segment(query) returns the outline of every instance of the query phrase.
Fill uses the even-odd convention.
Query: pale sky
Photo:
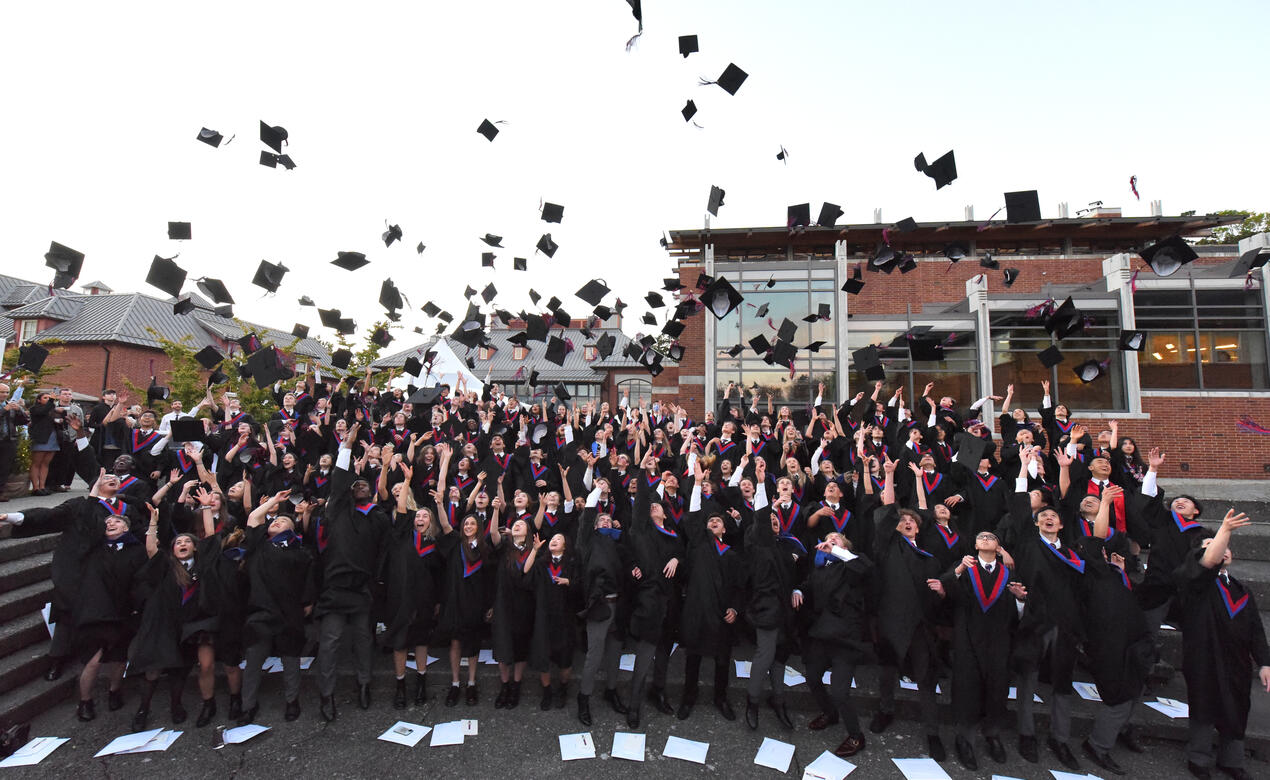
[[[359,332],[384,313],[376,302],[382,278],[392,277],[414,305],[392,349],[416,343],[411,325],[433,330],[419,308],[428,298],[461,315],[463,287],[495,282],[503,309],[528,307],[527,288],[560,296],[575,317],[589,310],[572,292],[597,275],[628,303],[627,330],[634,333],[644,297],[672,267],[658,240],[663,230],[701,227],[711,184],[728,191],[716,227],[780,225],[789,204],[830,200],[846,209],[842,222],[870,222],[877,206],[885,219],[958,220],[969,203],[981,220],[1000,207],[1004,190],[1038,189],[1044,216],[1098,200],[1141,216],[1160,198],[1166,214],[1236,208],[1270,212],[1264,32],[1270,22],[1270,2],[833,2],[829,0],[644,0],[645,32],[629,53],[624,46],[637,27],[625,0],[490,0],[483,2],[100,3],[74,2],[4,4],[0,11],[0,68],[5,75],[0,138],[0,212],[5,240],[4,272],[45,282],[44,252],[54,240],[87,253],[80,283],[101,279],[118,291],[160,293],[142,282],[153,255],[175,255],[191,275],[224,278],[240,316],[286,329],[298,320],[331,337],[296,300],[303,293],[358,320]],[[260,120],[288,128],[294,172],[258,166]],[[954,148],[960,179],[940,191],[911,165],[918,151],[932,159]],[[248,283],[261,258],[292,269],[275,297]],[[717,77],[731,61],[750,74],[736,96],[697,80]],[[373,264],[351,274],[328,264],[340,250],[365,252]],[[479,266],[486,232],[505,237],[494,272]],[[216,150],[194,140],[203,125],[238,138]],[[561,225],[541,223],[536,210],[541,199],[566,207]],[[192,242],[167,241],[168,220],[193,222]],[[553,260],[533,253],[540,234],[550,231],[561,248]],[[474,132],[483,118],[508,121],[492,144]],[[380,239],[386,220],[402,225],[404,241],[386,249]],[[684,60],[676,50],[681,34],[698,34],[701,51]],[[698,105],[698,130],[679,116],[689,97]],[[512,256],[528,256],[530,273],[512,272]],[[1141,202],[1129,193],[1129,176],[1137,175]],[[787,166],[774,159],[781,144],[791,153]]]

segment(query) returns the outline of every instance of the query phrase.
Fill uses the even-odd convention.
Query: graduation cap
[[[616,337],[610,334],[604,333],[596,340],[596,348],[597,352],[602,359],[606,359],[611,356],[616,345]]]
[[[844,213],[842,209],[835,204],[828,202],[824,202],[817,219],[816,224],[822,227],[834,227],[837,221]]]
[[[59,289],[65,289],[77,280],[82,269],[85,254],[55,242],[51,242],[49,250],[45,255],[46,265],[56,271],[53,286]]]
[[[583,300],[587,303],[593,306],[599,305],[604,296],[610,292],[610,288],[601,279],[593,279],[576,292],[577,297]]]
[[[168,238],[171,240],[187,240],[191,239],[191,223],[187,222],[176,222],[168,221]]]
[[[549,329],[545,319],[538,315],[531,315],[526,321],[526,336],[528,340],[546,342]]]
[[[233,310],[231,305],[221,305],[214,308],[214,313],[218,316],[228,319],[233,319]]]
[[[712,185],[710,190],[707,207],[707,211],[713,216],[717,217],[719,208],[724,205],[725,189]]]
[[[911,217],[905,218],[895,223],[895,228],[898,232],[903,233],[912,232],[918,228],[917,222]]]
[[[944,257],[955,263],[966,257],[968,253],[968,249],[966,245],[961,242],[953,242],[946,245],[943,251]]]
[[[852,359],[853,363],[857,369],[864,369],[870,366],[880,364],[880,355],[879,348],[874,345],[868,345],[852,352]]]
[[[1148,263],[1157,276],[1166,277],[1173,275],[1184,265],[1199,257],[1188,243],[1176,234],[1139,252],[1140,256]]]
[[[299,306],[308,306],[310,307],[315,306],[315,302],[308,296],[301,296],[298,300]]]
[[[679,52],[685,59],[691,54],[699,51],[698,44],[698,35],[687,35],[679,36],[678,41]]]
[[[214,369],[210,374],[207,381],[207,386],[210,387],[214,385],[224,383],[229,381],[229,377],[224,373],[218,369]]]
[[[1051,346],[1037,354],[1038,358],[1043,365],[1047,368],[1051,368],[1062,362],[1065,358],[1057,346]]]
[[[520,331],[507,338],[508,343],[519,346],[527,347],[529,338],[527,332],[523,331]]]
[[[485,303],[489,303],[494,299],[497,294],[496,286],[491,282],[481,291],[481,296]]]
[[[260,339],[253,331],[244,335],[234,341],[245,353],[249,354],[259,350],[262,346]]]
[[[979,259],[979,266],[987,269],[996,270],[1000,267],[998,261],[994,258],[990,252],[985,252],[983,256]]]
[[[1020,222],[1039,221],[1041,217],[1038,192],[1034,190],[1026,191],[1008,192],[1004,194],[1007,215],[1006,222]]]
[[[806,346],[805,349],[809,352],[814,353],[818,353],[819,351],[827,342],[823,341],[815,341]]]
[[[284,276],[290,270],[281,264],[271,262],[263,259],[259,264],[251,283],[275,294]]]
[[[681,110],[681,114],[683,117],[685,122],[690,121],[697,112],[697,108],[695,102],[689,98]]]
[[[355,321],[351,318],[340,318],[335,328],[335,330],[339,333],[346,335],[350,335],[354,333],[356,329]]]
[[[318,311],[321,324],[325,327],[333,329],[337,327],[342,316],[341,311],[337,309],[319,309]]]
[[[749,340],[748,344],[755,353],[760,356],[766,356],[773,348],[764,335],[760,334]]]
[[[551,336],[544,356],[544,359],[558,366],[562,366],[567,352],[567,346],[564,340],[555,336]]]
[[[863,280],[861,267],[858,264],[853,271],[852,276],[846,281],[841,289],[846,292],[853,295],[859,294],[865,284]]]
[[[682,288],[683,286],[678,277],[668,277],[663,279],[663,290],[670,292],[676,292]]]
[[[402,367],[403,374],[411,377],[419,375],[423,370],[423,364],[413,355],[406,358]]]
[[[989,446],[989,442],[978,436],[963,432],[959,432],[954,435],[954,445],[956,449],[955,461],[973,472],[977,472],[981,460],[985,457],[985,453]]]
[[[612,317],[614,313],[611,308],[602,304],[594,307],[593,314],[601,322],[606,321]]]
[[[897,260],[896,267],[898,267],[902,274],[906,274],[916,269],[917,266],[915,257],[911,254],[906,252],[900,252]]]
[[[810,314],[803,318],[803,322],[813,323],[818,321],[830,319],[832,312],[830,304],[826,303],[820,303],[816,313]]]
[[[539,373],[536,369],[532,369],[528,378],[528,384],[532,387],[536,387],[538,383],[539,379]]]
[[[347,369],[351,362],[353,356],[351,351],[347,349],[339,349],[332,354],[331,359],[331,365],[339,370]]]
[[[685,326],[683,322],[673,319],[666,322],[662,329],[662,333],[673,339],[677,339],[683,333]]]
[[[527,259],[522,257],[513,257],[513,269],[517,271],[527,271]]]
[[[810,225],[810,203],[787,206],[787,228],[804,227]]]
[[[1084,326],[1084,316],[1075,306],[1070,295],[1047,319],[1045,323],[1046,330],[1061,340],[1082,330]]]
[[[480,239],[489,246],[499,248],[503,248],[501,242],[503,237],[488,233]]]
[[[782,322],[777,331],[777,339],[783,341],[792,341],[797,332],[797,324],[785,317]]]
[[[425,251],[426,247],[422,242],[419,242],[416,248],[417,253],[421,255]]]
[[[219,132],[205,127],[202,127],[195,139],[215,148],[218,148],[224,138]]]
[[[738,357],[744,350],[744,344],[737,344],[724,351],[728,356],[734,358]]]
[[[195,310],[195,305],[189,294],[180,297],[173,303],[173,311],[174,315],[183,315]]]
[[[1106,366],[1104,363],[1094,359],[1090,359],[1075,367],[1073,371],[1083,384],[1087,384],[1094,381],[1103,375],[1106,371]]]
[[[194,355],[195,360],[204,368],[209,369],[214,369],[226,358],[213,346],[207,346]]]
[[[721,275],[712,282],[701,295],[701,300],[707,309],[718,319],[723,319],[742,303],[744,297]]]
[[[203,420],[198,418],[180,417],[171,421],[170,428],[172,441],[178,443],[194,441],[204,441],[206,437]]]
[[[897,258],[897,252],[885,243],[879,243],[873,255],[869,261],[869,269],[876,271],[881,270],[890,273],[894,266]]]
[[[501,309],[496,309],[494,314],[504,326],[509,326],[514,316],[511,312]]]
[[[767,302],[765,302],[756,309],[755,314],[755,318],[763,318],[767,316],[770,304]]]
[[[406,401],[417,406],[424,406],[434,404],[439,400],[441,393],[441,388],[437,386],[418,388]]]
[[[555,396],[561,401],[569,401],[572,397],[568,392],[563,383],[558,383],[553,389]]]
[[[550,258],[554,256],[560,246],[552,239],[550,232],[542,235],[536,246],[537,251],[544,253]]]
[[[1119,349],[1131,351],[1141,351],[1145,344],[1145,332],[1141,331],[1121,331],[1118,343]]]
[[[935,181],[937,190],[951,183],[957,176],[954,152],[951,150],[933,162],[928,164],[923,153],[919,153],[914,161],[915,168]]]
[[[296,166],[292,159],[289,155],[284,154],[276,156],[276,164],[280,165],[287,170],[293,170]]]
[[[1005,287],[1011,287],[1016,280],[1020,272],[1018,268],[1006,268],[1003,273],[1004,278],[1003,281]]]
[[[453,316],[448,312],[443,310],[439,313],[438,318],[447,324],[453,322]]]
[[[393,341],[393,337],[384,326],[379,326],[374,329],[370,337],[370,341],[382,347],[387,347]]]
[[[170,395],[170,389],[166,387],[158,385],[156,377],[152,376],[150,385],[147,389],[147,403],[153,403],[157,401],[166,400]]]
[[[541,220],[550,223],[561,223],[563,215],[563,206],[553,203],[547,202],[543,204],[541,211]]]
[[[1228,278],[1235,278],[1249,274],[1252,270],[1264,266],[1270,259],[1270,247],[1258,247],[1243,253],[1233,267]]]
[[[403,308],[404,304],[402,297],[398,289],[389,277],[382,283],[379,298],[379,302],[386,310],[393,311]]]
[[[552,317],[557,325],[558,324],[562,327],[568,327],[572,319],[568,312],[558,306],[552,310]]]
[[[701,85],[717,84],[719,86],[731,95],[735,95],[739,89],[748,77],[748,74],[734,64],[730,63],[716,81],[701,80]]]
[[[790,364],[796,356],[797,350],[793,344],[787,341],[777,341],[773,348],[772,357],[773,362],[782,366]]]
[[[944,358],[944,346],[938,338],[909,338],[908,343],[912,361],[942,362]]]
[[[149,284],[159,289],[173,297],[179,297],[186,277],[186,272],[170,259],[163,258],[156,255],[153,260],[145,281]]]
[[[381,237],[384,242],[386,247],[390,247],[393,242],[401,240],[403,236],[402,230],[399,225],[389,225]]]
[[[780,150],[776,156],[776,159],[783,162],[787,164],[787,160],[789,156],[787,150],[782,146],[779,147]]]
[[[339,251],[337,254],[337,258],[330,263],[347,271],[354,271],[368,264],[369,262],[364,253]]]
[[[15,368],[25,370],[32,373],[38,373],[49,355],[49,351],[39,344],[29,343],[20,347],[18,357]]]
[[[274,150],[274,152],[281,153],[283,144],[287,142],[288,138],[288,133],[286,129],[280,126],[269,126],[262,119],[260,122],[260,139],[265,145]]]
[[[494,123],[487,119],[483,119],[477,130],[478,133],[485,137],[488,141],[492,142],[499,132],[499,130]]]
[[[212,278],[201,278],[196,283],[199,290],[216,304],[233,304],[234,300],[224,284],[221,280]]]
[[[308,338],[309,330],[308,326],[298,323],[293,326],[292,335],[297,338],[302,339]]]

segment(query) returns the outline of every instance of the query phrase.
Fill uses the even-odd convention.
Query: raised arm
[[[151,558],[157,554],[159,549],[158,534],[159,511],[155,506],[148,504],[147,506],[149,513],[149,522],[146,534],[146,548],[147,556]]]
[[[1230,509],[1226,514],[1221,525],[1204,551],[1200,564],[1206,568],[1211,569],[1219,568],[1223,562],[1225,554],[1229,547],[1231,534],[1237,529],[1251,523],[1251,519],[1242,513],[1236,513],[1234,509]]]

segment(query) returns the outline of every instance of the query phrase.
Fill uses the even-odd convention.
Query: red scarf
[[[1116,496],[1113,500],[1114,526],[1116,530],[1122,533],[1126,531],[1125,520],[1125,507],[1123,494]],[[1092,478],[1087,485],[1087,493],[1094,496],[1101,497],[1102,489]]]

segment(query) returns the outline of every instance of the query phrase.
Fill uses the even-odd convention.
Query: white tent
[[[431,366],[424,365],[423,373],[417,376],[399,375],[392,380],[391,387],[405,389],[410,383],[418,387],[429,387],[444,384],[450,385],[452,391],[457,391],[459,376],[463,377],[467,390],[479,393],[483,391],[484,383],[473,374],[444,339],[439,339],[429,348],[436,353]],[[417,358],[422,362],[427,349],[421,348]]]

